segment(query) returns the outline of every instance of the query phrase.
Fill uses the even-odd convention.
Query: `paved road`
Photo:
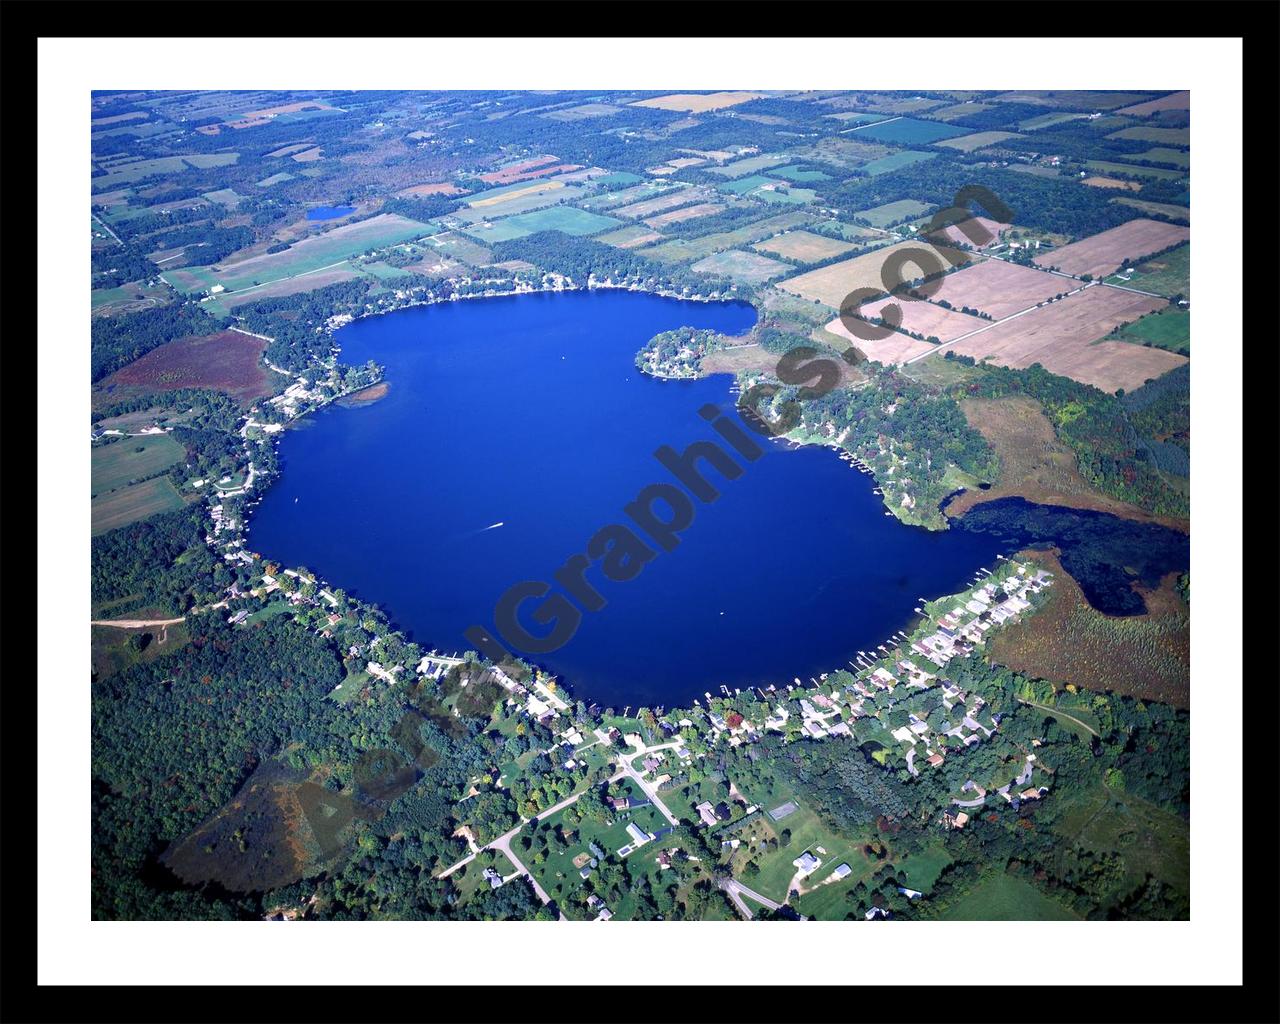
[[[775,911],[779,909],[780,904],[763,896],[734,879],[723,879],[717,884],[729,897],[742,914],[749,920],[755,915],[745,903],[741,897],[745,896],[768,909]]]

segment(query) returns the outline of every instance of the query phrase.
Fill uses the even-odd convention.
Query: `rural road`
[[[729,897],[742,914],[749,920],[753,918],[754,914],[741,898],[745,895],[764,907],[774,911],[778,910],[781,905],[761,895],[734,879],[730,878],[721,881],[717,884]]]

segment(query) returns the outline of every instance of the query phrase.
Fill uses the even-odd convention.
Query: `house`
[[[888,918],[889,914],[880,907],[873,907],[865,913],[865,919],[869,921],[878,918]]]
[[[965,812],[960,812],[953,817],[951,821],[951,826],[958,829],[964,827],[969,820],[969,815]]]
[[[898,887],[897,891],[909,899],[915,899],[920,897],[924,894],[920,891],[904,887]]]
[[[656,859],[660,869],[665,869],[670,867],[672,862],[671,852],[668,850],[663,850],[658,854]]]
[[[848,876],[851,872],[850,866],[846,863],[842,863],[835,868],[832,874],[832,879],[842,879]]]
[[[716,824],[717,820],[711,802],[705,801],[694,807],[703,823],[708,826]]]
[[[942,755],[937,753],[934,753],[928,757],[927,762],[931,767],[937,767],[943,763],[944,759]]]
[[[815,857],[808,850],[791,863],[798,868],[801,875],[806,876],[810,874],[820,866],[821,861]]]
[[[608,802],[615,811],[624,811],[630,809],[631,802],[629,797],[624,796],[620,797],[609,798]]]
[[[600,911],[595,920],[600,921],[608,921],[613,917],[612,912],[606,907]]]
[[[632,822],[627,825],[626,830],[634,842],[634,845],[640,846],[654,838],[635,822]]]
[[[642,763],[645,770],[651,770],[657,767],[661,763],[661,759],[653,754],[645,758]]]
[[[492,889],[496,889],[501,887],[503,883],[503,877],[493,867],[487,867],[483,873],[483,878],[489,882]]]

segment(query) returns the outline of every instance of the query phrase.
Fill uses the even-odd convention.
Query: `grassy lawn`
[[[1068,908],[1047,896],[1030,884],[1014,877],[1002,874],[993,874],[982,881],[961,899],[940,915],[940,920],[981,921],[1058,921],[1079,919]]]
[[[262,608],[252,613],[242,621],[247,625],[252,625],[281,614],[293,612],[293,607],[287,600],[275,600],[270,602]]]
[[[355,673],[348,673],[342,682],[330,695],[332,699],[344,703],[349,701],[360,693],[361,689],[373,678],[369,673],[362,671]]]
[[[1139,264],[1127,282],[1113,276],[1107,279],[1108,283],[1127,284],[1132,287],[1170,297],[1178,294],[1190,300],[1190,247],[1189,243],[1162,255]]]
[[[951,856],[940,843],[927,848],[919,853],[909,855],[895,862],[900,871],[904,872],[908,887],[927,893],[931,890],[942,870],[953,861]]]

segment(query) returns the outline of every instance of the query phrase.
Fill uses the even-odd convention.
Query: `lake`
[[[377,604],[418,644],[448,652],[476,647],[463,634],[473,624],[493,630],[495,602],[520,581],[553,581],[556,570],[606,524],[631,523],[622,510],[647,485],[674,481],[653,452],[720,437],[698,411],[711,402],[732,413],[731,377],[662,382],[639,374],[632,360],[651,335],[684,325],[738,334],[753,325],[755,312],[748,304],[688,302],[623,291],[594,291],[457,301],[358,320],[337,333],[344,363],[376,360],[387,367],[388,395],[362,408],[326,407],[283,435],[280,473],[249,522],[251,548],[287,566],[304,565],[350,593]],[[839,668],[910,622],[918,601],[963,589],[978,569],[1029,543],[1057,544],[1094,603],[1131,614],[1129,578],[1158,579],[1186,554],[1173,534],[1099,514],[1035,506],[1014,498],[973,509],[956,530],[929,532],[888,517],[871,478],[853,470],[826,447],[795,449],[758,439],[766,453],[731,481],[706,471],[720,498],[701,504],[673,551],[660,551],[628,582],[610,582],[595,565],[585,575],[608,604],[585,615],[570,642],[550,653],[525,655],[559,675],[577,696],[615,707],[683,703],[719,688],[788,683]],[[531,619],[540,602],[529,601],[521,618],[530,633],[547,632]],[[1111,542],[1124,544],[1125,557],[1112,557]]]
[[[306,216],[307,220],[324,220],[335,219],[347,216],[355,212],[356,207],[348,206],[317,206],[308,210]]]

